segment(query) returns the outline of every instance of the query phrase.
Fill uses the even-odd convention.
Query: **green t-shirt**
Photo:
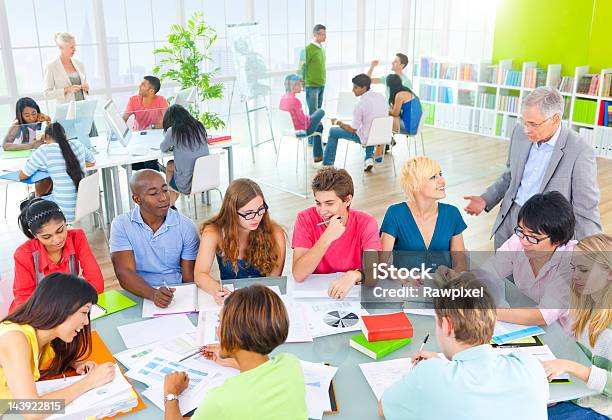
[[[410,79],[404,74],[403,73],[401,77],[402,85],[412,90],[412,83]],[[387,98],[389,98],[390,92],[389,94],[389,89],[386,85],[386,80],[388,76],[389,75],[384,75],[380,77],[380,81],[384,86],[385,84],[386,94]]]
[[[308,418],[308,414],[305,399],[306,392],[301,364],[297,358],[290,354],[283,353],[271,358],[268,362],[226,380],[224,384],[208,392],[200,406],[194,413],[192,420],[224,419],[241,420],[254,419],[302,420]]]
[[[303,60],[304,62],[302,72],[302,77],[304,78],[305,86],[325,86],[326,80],[326,57],[324,48],[311,43],[305,47]]]

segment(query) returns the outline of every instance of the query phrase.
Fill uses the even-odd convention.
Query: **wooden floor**
[[[440,161],[447,184],[447,197],[444,201],[460,208],[469,228],[463,233],[468,250],[492,250],[493,245],[490,239],[490,230],[498,209],[478,217],[467,216],[463,211],[465,204],[462,196],[479,194],[499,176],[504,168],[508,145],[508,141],[436,129],[425,129],[426,155]],[[289,246],[295,218],[297,212],[313,204],[312,194],[308,191],[308,198],[302,198],[283,191],[304,189],[302,157],[296,174],[296,146],[290,142],[283,144],[278,169],[274,163],[274,151],[271,143],[260,146],[256,151],[256,163],[252,165],[249,147],[236,148],[235,157],[235,167],[236,177],[252,177],[261,183],[272,217],[284,227],[288,235]],[[362,153],[356,145],[350,145],[347,166],[355,181],[354,208],[364,210],[375,216],[380,223],[388,206],[404,199],[391,163],[391,155],[387,155],[384,163],[376,166],[372,173],[362,176]],[[26,196],[22,186],[11,186],[9,192],[7,220],[0,223],[0,270],[3,282],[12,281],[13,251],[25,239],[18,229],[16,221],[18,202]],[[601,205],[602,223],[606,232],[612,232],[612,160],[598,158],[598,181],[601,192]],[[103,272],[106,288],[117,288],[118,284],[110,262],[108,251],[101,231],[86,223],[84,227]],[[220,197],[213,191],[211,207],[198,203],[198,223],[216,212],[220,206]],[[394,151],[398,174],[402,163],[408,156],[406,144],[399,144]],[[186,199],[178,201],[178,209],[184,214],[193,215]],[[338,148],[337,164],[343,163],[345,147],[342,143]],[[290,264],[291,256],[289,248],[286,264],[286,271]],[[127,185],[123,185],[124,198],[127,204]],[[314,169],[309,165],[309,178],[313,175]],[[228,182],[224,181],[221,190],[225,189]],[[227,175],[223,174],[222,179],[227,180]]]

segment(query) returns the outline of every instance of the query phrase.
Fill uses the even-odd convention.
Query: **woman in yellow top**
[[[92,346],[89,315],[92,304],[97,303],[97,293],[93,286],[81,278],[65,273],[53,273],[44,278],[28,300],[0,323],[0,399],[22,399],[37,400],[62,399],[67,404],[85,392],[109,382],[114,378],[114,364],[108,363],[97,365],[93,362],[84,360],[90,355]],[[78,374],[88,374],[82,380],[63,389],[39,396],[34,382],[39,379],[61,374],[71,368],[75,368]],[[41,418],[41,416],[26,416],[26,418]]]

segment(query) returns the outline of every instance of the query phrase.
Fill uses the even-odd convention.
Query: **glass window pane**
[[[375,59],[383,59],[380,57],[376,57],[374,49],[374,31],[366,31],[365,34],[364,61],[368,63]]]
[[[327,35],[325,48],[326,56],[326,65],[335,64],[339,64],[341,61],[341,32],[331,32],[327,31]]]
[[[389,26],[388,22],[389,18],[389,0],[376,0],[376,20],[375,25],[376,29],[380,29],[385,28]]]
[[[179,23],[177,17],[177,7],[175,1],[161,0],[152,0],[153,10],[153,27],[155,40],[166,40],[170,32],[170,26],[175,23]]]
[[[376,30],[375,35],[374,44],[375,56],[383,61],[389,60],[387,46],[388,48],[388,30]]]
[[[355,0],[343,0],[341,12],[342,16],[342,31],[353,31],[357,30],[357,6]]]
[[[270,44],[273,48],[274,53],[271,56],[271,65],[270,70],[278,70],[290,68],[287,57],[287,37],[284,35],[270,35]]]
[[[402,18],[404,14],[408,13],[409,3],[402,0],[390,0],[389,5],[389,10],[390,14],[388,22],[388,27],[391,28],[398,29],[402,28]]]
[[[326,0],[315,0],[314,5],[314,24],[321,23],[325,25],[326,17]],[[335,28],[334,30],[339,30],[339,28]],[[309,28],[310,32],[313,28]]]
[[[396,53],[400,52],[404,52],[401,45],[401,37],[402,33],[401,29],[389,29],[388,34],[388,51],[386,60],[392,60]]]
[[[68,31],[76,37],[77,44],[92,44],[96,42],[95,29],[95,20],[93,12],[93,0],[64,0],[66,5],[66,12],[68,19]],[[108,7],[105,3],[105,8]],[[41,38],[41,43],[43,43]]]
[[[124,2],[123,0],[106,0],[103,5],[107,42],[111,43],[126,42],[128,41]]]
[[[6,9],[12,47],[32,47],[38,45],[37,34],[34,16],[34,10],[32,0],[6,0]]]
[[[348,64],[353,64],[356,62],[357,44],[357,32],[343,32],[342,35],[342,62]]]
[[[202,11],[203,7],[203,1],[201,0],[183,0],[184,8],[184,12],[185,20],[192,16],[194,12],[198,11]]]
[[[305,0],[287,0],[288,14],[288,21],[289,33],[301,33],[308,32],[313,28],[305,28]]]
[[[137,2],[131,1],[126,1],[127,10],[128,32],[129,42],[149,41],[153,40],[152,15],[151,9],[149,1],[141,1]]]
[[[246,5],[245,0],[225,0],[225,16],[226,24],[237,23],[242,23],[246,21]],[[219,7],[218,0],[215,4],[215,7]]]
[[[133,83],[132,81],[129,58],[129,49],[127,44],[108,44],[108,51],[109,67],[111,82],[111,86],[119,86]]]
[[[19,49],[13,50],[13,57],[15,68],[17,83],[17,88],[19,96],[25,96],[28,94],[41,93],[42,89],[42,82],[43,78],[40,53],[38,48],[30,48],[26,49]]]
[[[324,22],[314,22],[317,23],[323,23],[327,27],[327,31],[342,31],[342,0],[325,0],[326,14]]]
[[[130,44],[130,49],[132,73],[132,83],[137,84],[141,81],[144,76],[153,74],[152,70],[154,65],[154,57],[152,52],[154,48],[153,43],[138,43],[136,44]]]
[[[38,33],[40,45],[51,46],[55,45],[53,39],[54,34],[59,31],[66,31],[67,29],[66,17],[63,2],[59,1],[37,1],[35,6],[38,28]]]
[[[365,2],[365,26],[366,30],[374,29],[375,23],[375,1],[371,0]]]
[[[269,0],[269,6],[270,22],[274,22],[269,28],[270,34],[287,34],[287,5],[286,0]]]
[[[213,27],[217,32],[220,37],[225,37],[225,16],[224,7],[219,4],[219,0],[204,0],[202,9],[204,18],[207,24]],[[186,16],[186,18],[190,18],[192,16]]]
[[[8,91],[5,74],[3,60],[2,61],[2,56],[0,53],[0,96],[6,96],[8,95]]]
[[[268,26],[269,22],[268,15],[268,0],[254,0],[254,20],[259,23],[261,29],[261,33],[265,34],[269,32],[269,28]]]
[[[306,43],[305,36],[306,35],[302,34],[297,35],[288,35],[288,45],[289,61],[290,65],[289,68],[293,70],[297,70],[299,63],[301,53]]]

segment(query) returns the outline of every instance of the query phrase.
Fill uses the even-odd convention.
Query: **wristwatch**
[[[363,270],[354,270],[357,271],[360,273],[360,279],[354,283],[356,284],[354,285],[360,285],[364,283],[365,279],[365,274]]]
[[[178,400],[178,398],[175,394],[171,393],[170,393],[166,395],[165,394],[164,401],[169,401]]]

